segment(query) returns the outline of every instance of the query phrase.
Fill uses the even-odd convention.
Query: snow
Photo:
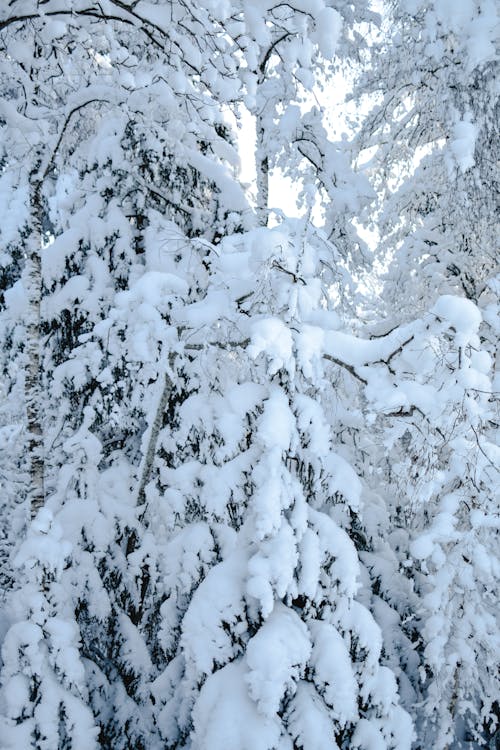
[[[386,360],[391,353],[399,348],[403,342],[407,340],[412,332],[412,326],[402,326],[386,336],[376,339],[369,340],[339,331],[326,331],[324,337],[324,353],[336,358],[349,365],[356,367],[363,367],[381,360]]]
[[[468,35],[466,46],[468,54],[467,67],[469,72],[487,63],[496,59],[497,52],[499,15],[498,4],[493,0],[482,0],[480,8],[481,13],[476,13],[471,24],[467,27]]]
[[[28,219],[28,211],[29,195],[27,186],[20,187],[16,183],[15,176],[7,170],[0,175],[0,197],[2,208],[1,219],[2,217],[1,227],[2,249],[0,252],[0,266],[2,267],[11,262],[10,254],[5,251],[17,238],[19,229]]]
[[[437,316],[445,320],[456,329],[457,332],[464,334],[473,334],[477,333],[482,319],[480,311],[474,303],[470,300],[449,295],[443,295],[437,301],[431,311]]]
[[[164,581],[166,588],[174,594],[178,591],[189,590],[198,579],[205,565],[213,562],[215,556],[214,541],[208,523],[198,522],[180,531],[171,538],[164,549],[165,567]]]
[[[478,135],[478,129],[476,125],[467,118],[456,123],[453,130],[450,146],[452,152],[462,172],[463,172],[475,165],[475,160],[474,156],[476,140]]]
[[[355,600],[350,603],[349,609],[340,614],[340,621],[343,627],[351,630],[356,637],[357,641],[357,648],[367,651],[364,655],[362,666],[362,670],[369,675],[376,673],[382,649],[383,641],[381,630],[370,611],[358,601]],[[367,697],[369,690],[364,685],[361,693]]]
[[[434,0],[434,6],[436,15],[439,21],[448,29],[455,32],[460,32],[470,23],[475,11],[475,4],[474,0],[463,0],[458,4],[450,0]]]
[[[263,14],[264,9],[263,4],[259,3],[258,4],[245,0],[244,5],[244,15],[247,32],[256,42],[260,47],[264,48],[268,47],[271,41],[271,35],[269,30],[266,26],[265,18]]]
[[[0,106],[5,148],[0,157],[1,267],[6,307],[0,307],[0,449],[3,508],[0,559],[8,587],[2,605],[2,742],[10,749],[28,747],[36,736],[41,749],[93,750],[99,745],[196,750],[337,750],[347,748],[410,750],[414,716],[421,746],[443,750],[480,726],[486,743],[498,689],[495,602],[499,573],[495,545],[498,523],[494,364],[499,310],[490,247],[491,118],[496,101],[492,76],[497,9],[492,1],[411,0],[390,5],[395,15],[378,29],[366,3],[297,0],[291,4],[218,0],[186,5],[140,0],[127,9],[102,0],[104,18],[81,16],[78,29],[57,19],[48,0],[37,19],[4,24]],[[275,211],[277,226],[249,229],[264,219],[235,177],[240,162],[234,129],[246,104],[259,132],[242,147],[268,157],[271,171],[284,170],[314,216],[321,203],[321,230],[306,217],[294,221]],[[379,51],[359,92],[374,104],[356,139],[330,140],[320,101],[330,71],[362,51],[360,30],[384,42]],[[381,234],[375,265],[397,249],[382,301],[374,298],[363,266],[357,225],[370,220]],[[44,508],[30,521],[30,438],[31,404],[40,408],[44,447]],[[21,272],[31,242],[41,245],[43,297]],[[30,197],[42,157],[44,224],[39,238]],[[365,147],[375,150],[363,175],[353,176],[351,159]],[[67,122],[71,110],[93,97],[104,100]],[[28,381],[36,368],[42,376],[34,388]],[[385,181],[392,170],[402,189]],[[43,43],[33,65],[37,33]]]
[[[204,300],[187,305],[183,310],[181,320],[194,328],[211,325],[229,316],[229,306],[227,296],[221,291],[214,290],[209,292]]]
[[[353,749],[366,750],[387,750],[387,745],[381,733],[373,723],[363,718],[361,718],[358,722],[351,740],[351,746]]]
[[[72,227],[57,237],[43,250],[42,257],[42,275],[45,282],[49,287],[53,280],[63,276],[65,263],[68,253],[73,252],[78,246],[80,239],[86,236],[86,231],[82,231],[82,227]]]
[[[214,666],[225,663],[233,658],[237,653],[238,649],[233,642],[231,631],[244,616],[243,588],[242,584],[244,573],[245,562],[241,552],[235,552],[231,557],[212,568],[195,592],[182,623],[182,643],[186,659],[195,669],[198,676],[211,674]]]
[[[43,632],[40,626],[31,622],[23,621],[13,624],[6,635],[2,648],[2,658],[6,674],[9,678],[16,674],[16,662],[19,652],[33,665],[33,669],[40,673],[43,669],[43,655],[40,647],[40,643],[43,638]],[[19,691],[17,694],[15,703],[18,703],[20,696]],[[16,679],[15,683],[19,689],[20,683]]]
[[[329,517],[310,508],[309,513],[310,521],[318,536],[320,547],[323,555],[323,559],[329,555],[333,556],[334,560],[330,567],[330,575],[332,579],[337,581],[339,587],[349,597],[354,596],[359,587],[358,577],[359,573],[359,562],[356,550],[352,541],[344,530],[342,529]]]
[[[310,599],[314,599],[317,593],[322,561],[318,537],[312,530],[306,529],[299,542],[299,555],[301,563],[300,567],[298,585],[298,591]]]
[[[258,320],[253,324],[251,332],[251,342],[248,348],[248,351],[251,357],[256,358],[262,353],[266,354],[270,360],[269,367],[269,374],[272,375],[282,368],[292,369],[293,338],[290,331],[284,323],[277,318],[268,318],[266,319]]]
[[[24,289],[22,280],[18,280],[15,284],[5,291],[5,302],[11,316],[15,318],[20,318],[27,313],[28,307],[28,300],[25,289]]]
[[[79,632],[75,622],[63,620],[57,617],[50,617],[45,624],[45,629],[54,645],[52,656],[55,669],[59,671],[70,684],[73,683],[83,688],[84,680],[84,670],[79,658]]]
[[[244,211],[247,207],[247,200],[243,190],[234,181],[231,177],[226,167],[215,163],[199,152],[192,150],[186,154],[190,164],[209,180],[216,184],[220,192],[220,199],[229,211]]]
[[[358,685],[352,668],[348,645],[333,625],[318,621],[312,621],[308,623],[313,643],[311,662],[314,669],[313,680],[318,690],[324,697],[325,702],[332,708],[332,714],[342,727],[348,723],[356,720],[358,713],[357,699],[358,695]]]
[[[77,275],[70,278],[57,293],[53,294],[50,299],[45,305],[46,314],[54,319],[60,314],[62,310],[68,309],[73,309],[87,297],[89,289],[89,283],[87,278],[81,275]]]
[[[470,360],[471,368],[484,375],[488,374],[492,368],[493,363],[492,358],[488,352],[483,350],[481,351],[472,351],[470,356]],[[483,386],[485,386],[487,382],[483,381]]]
[[[291,702],[289,724],[292,735],[303,750],[340,750],[336,742],[335,742],[330,715],[322,699],[309,682],[300,681],[297,686],[296,693]]]
[[[264,448],[268,450],[283,451],[287,450],[290,446],[294,421],[285,393],[280,388],[272,388],[268,398],[265,402],[264,412],[259,421],[258,428],[258,438],[263,444]]]
[[[410,549],[411,553],[415,558],[423,560],[432,555],[434,548],[434,540],[432,535],[427,534],[421,536],[412,543]]]
[[[280,449],[274,448],[271,453],[262,462],[258,463],[252,473],[252,477],[257,485],[252,497],[252,503],[255,515],[255,527],[259,539],[263,539],[277,532],[281,525],[282,511],[289,507],[292,498],[282,488],[283,477],[279,469],[281,454]]]
[[[153,669],[148,649],[138,629],[125,614],[119,613],[117,624],[119,626],[122,637],[121,651],[120,655],[131,671],[137,673],[143,673],[145,676],[153,673]]]
[[[377,703],[384,714],[390,715],[392,708],[398,699],[398,687],[395,676],[392,670],[385,666],[379,666],[374,675],[367,679],[364,688],[368,687],[369,691],[374,703]]]
[[[324,348],[324,331],[318,326],[305,325],[296,339],[297,362],[306,377],[312,377],[319,369],[319,363],[321,359]]]
[[[275,598],[284,598],[289,590],[294,594],[294,574],[298,559],[294,532],[288,523],[284,519],[278,532],[272,537],[261,542],[259,552],[250,558],[248,565],[248,579],[246,585],[247,594],[257,600],[263,618],[267,618],[273,610]]]
[[[293,694],[296,680],[302,676],[311,652],[311,646],[306,626],[293,611],[277,603],[270,615],[254,637],[248,641],[245,658],[249,670],[245,678],[251,698],[256,702],[258,712],[270,719],[279,711],[282,700],[286,694]]]
[[[14,719],[21,719],[25,706],[29,701],[30,684],[27,675],[17,673],[12,676],[9,681],[7,686],[8,688],[5,692],[6,713]]]
[[[160,308],[164,305],[170,295],[180,296],[187,295],[188,290],[188,286],[185,280],[174,274],[151,270],[143,274],[130,291],[120,293],[117,297],[117,301],[120,306],[124,306],[133,302],[142,304],[147,303],[147,309]]]
[[[295,401],[297,412],[297,425],[299,429],[306,437],[309,448],[313,454],[323,457],[326,461],[331,452],[330,430],[321,407],[317,400],[303,394],[297,394]]]
[[[189,250],[189,241],[177,224],[169,220],[154,210],[151,215],[149,223],[144,233],[145,259],[145,266],[147,271],[166,272],[172,272],[174,265],[173,256]]]
[[[318,44],[321,54],[327,59],[333,59],[335,53],[342,29],[342,19],[339,13],[334,8],[328,7],[324,7],[319,13],[315,22],[316,29],[313,38]]]
[[[346,460],[337,454],[331,452],[325,463],[331,473],[331,477],[329,481],[329,488],[331,493],[340,493],[345,499],[350,508],[355,512],[360,511],[361,507],[362,484],[357,474]]]
[[[281,723],[277,716],[267,717],[259,713],[256,705],[249,696],[246,681],[246,667],[243,661],[236,660],[209,676],[202,688],[193,710],[194,731],[192,737],[192,750],[220,750],[225,747],[234,750],[269,750],[282,747],[280,743]]]
[[[31,569],[42,563],[46,569],[52,571],[57,575],[61,572],[72,549],[72,545],[67,541],[63,539],[63,530],[59,524],[54,521],[52,512],[44,506],[38,513],[31,525],[26,539],[22,544],[15,558],[15,564],[19,567],[26,566]]]

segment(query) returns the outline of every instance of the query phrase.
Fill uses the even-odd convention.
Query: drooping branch
[[[152,44],[163,52],[167,52],[163,43],[157,39],[154,32],[172,41],[168,36],[167,32],[156,24],[134,12],[133,8],[115,0],[111,0],[114,5],[129,14],[131,18],[121,15],[104,12],[98,4],[99,10],[92,8],[77,10],[58,9],[48,10],[43,13],[30,13],[11,17],[0,22],[0,31],[12,25],[46,17],[52,17],[69,16],[73,18],[78,17],[87,17],[107,22],[113,21],[125,24],[136,28],[147,37]],[[179,48],[184,64],[195,74],[199,76],[200,72],[183,54],[183,50]],[[179,43],[173,42],[176,47]]]
[[[41,179],[44,180],[50,173],[54,166],[55,159],[59,151],[62,141],[72,118],[76,113],[93,103],[108,103],[108,99],[93,98],[82,103],[72,108],[66,117],[61,129],[56,143],[47,161],[46,165],[41,174]]]
[[[259,66],[260,76],[259,83],[262,83],[265,77],[268,63],[273,53],[279,44],[283,41],[292,36],[292,32],[285,32],[272,43],[266,51]]]
[[[60,10],[47,11],[43,14],[45,17],[64,16],[69,16],[73,17],[78,16],[91,17],[100,20],[105,20],[120,21],[129,25],[134,25],[132,21],[126,19],[120,16],[107,14],[92,9],[76,10],[72,10],[58,9]],[[0,32],[6,28],[17,23],[22,23],[33,20],[38,19],[42,17],[40,13],[32,13],[17,16],[13,16],[0,22]]]

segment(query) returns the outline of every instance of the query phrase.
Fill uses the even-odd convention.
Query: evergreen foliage
[[[2,747],[41,750],[329,750],[492,749],[498,740],[498,531],[499,469],[496,352],[499,331],[496,226],[497,13],[493,3],[467,0],[453,10],[447,0],[378,3],[319,0],[252,2],[152,0],[12,0],[0,9],[0,281],[1,685]],[[352,137],[331,138],[326,112],[317,103],[348,69],[357,76],[354,93],[363,100]],[[281,173],[299,184],[300,220],[269,204],[269,181]],[[242,126],[255,155],[255,188],[238,182]],[[371,273],[363,222],[380,238]],[[361,278],[383,286],[383,299],[375,299]],[[383,281],[376,274],[377,264],[390,270]]]

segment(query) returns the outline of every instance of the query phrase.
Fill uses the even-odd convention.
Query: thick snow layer
[[[247,594],[257,600],[264,619],[273,611],[275,599],[285,597],[291,588],[294,594],[295,584],[294,575],[298,560],[298,553],[294,531],[287,521],[283,520],[278,532],[273,536],[260,542],[259,551],[250,558],[248,565],[248,578],[246,586]]]
[[[279,710],[281,702],[286,692],[294,692],[296,681],[303,673],[311,652],[311,645],[307,628],[295,612],[277,603],[272,613],[248,644],[245,656],[249,671],[245,678],[251,697],[256,703],[260,713],[270,718]]]
[[[300,568],[298,586],[298,591],[311,599],[315,598],[318,588],[322,559],[318,536],[309,528],[305,530],[299,544]]]
[[[340,750],[335,741],[331,717],[323,700],[318,694],[312,684],[301,680],[297,686],[296,693],[291,702],[289,712],[289,730],[294,738],[296,738],[298,746],[306,750]]]
[[[71,543],[63,539],[63,528],[54,520],[52,512],[44,506],[39,512],[31,525],[26,539],[21,546],[15,558],[15,564],[19,567],[25,566],[29,568],[42,565],[48,570],[60,574],[71,551],[72,547]]]
[[[318,536],[323,559],[327,559],[331,555],[334,560],[330,568],[330,574],[333,580],[338,581],[339,589],[349,597],[354,596],[359,588],[359,576],[360,570],[358,557],[356,549],[348,534],[342,529],[329,517],[310,508],[309,513],[310,521]]]
[[[331,707],[333,717],[343,726],[356,720],[358,713],[358,686],[352,666],[348,645],[333,625],[319,621],[312,621],[308,623],[313,643],[311,662],[314,669],[313,677],[315,685],[327,704]]]
[[[27,314],[28,310],[28,299],[23,284],[22,280],[19,280],[11,287],[5,291],[4,295],[6,304],[10,315],[14,318],[21,318]]]
[[[260,713],[255,702],[250,698],[246,681],[246,664],[238,659],[208,677],[201,690],[193,711],[194,730],[192,737],[192,750],[219,750],[226,748],[233,750],[268,750],[288,747],[280,743],[281,722],[276,715],[269,717]]]
[[[451,150],[458,164],[461,171],[464,172],[474,165],[475,161],[474,157],[475,147],[478,131],[478,127],[469,120],[461,120],[455,124],[450,145]]]
[[[255,358],[262,353],[266,353],[270,360],[269,373],[271,376],[283,367],[288,369],[291,367],[293,347],[293,341],[291,333],[288,327],[279,318],[267,318],[255,322],[252,327],[252,331],[251,342],[248,348],[249,355]]]
[[[336,49],[340,36],[342,28],[342,19],[339,13],[333,8],[329,7],[325,7],[319,13],[316,19],[316,29],[313,38],[318,44],[321,54],[327,59],[333,59]]]
[[[361,338],[339,331],[329,331],[325,332],[324,340],[325,344],[324,353],[339,359],[349,365],[356,367],[362,367],[385,359],[412,335],[412,325],[400,327],[392,333],[380,338],[370,340]]]
[[[368,721],[367,719],[361,718],[357,724],[356,728],[351,740],[351,748],[355,748],[361,750],[387,750],[387,745],[383,736],[380,730],[373,721]],[[378,722],[381,728],[382,722]]]
[[[481,313],[475,304],[470,300],[450,295],[443,295],[437,301],[432,309],[435,315],[444,320],[454,327],[457,332],[463,334],[474,334],[478,331],[482,318]]]
[[[264,449],[268,451],[275,450],[279,452],[286,451],[290,446],[292,438],[292,432],[294,424],[294,418],[289,406],[287,397],[281,389],[277,388],[272,388],[269,397],[265,402],[264,412],[258,424],[258,439],[262,442]]]
[[[215,665],[227,663],[237,654],[237,648],[230,634],[238,627],[237,622],[244,619],[243,580],[245,572],[245,561],[241,554],[236,553],[225,561],[212,568],[195,592],[182,623],[182,643],[187,662],[192,664],[198,675],[210,674]]]

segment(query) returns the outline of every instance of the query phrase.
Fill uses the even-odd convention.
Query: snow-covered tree
[[[385,3],[385,33],[375,46],[366,73],[359,86],[359,92],[376,100],[359,133],[359,148],[376,150],[369,167],[375,172],[380,200],[377,224],[386,261],[392,259],[390,278],[386,286],[386,298],[398,306],[405,300],[402,310],[410,317],[416,309],[423,310],[441,293],[458,293],[477,302],[489,279],[497,272],[498,256],[496,224],[492,219],[498,203],[497,157],[498,87],[498,8],[494,2],[467,0],[456,7],[443,0],[405,2]]]
[[[360,567],[352,529],[362,525],[362,485],[349,463],[336,452],[328,409],[330,403],[329,360],[323,358],[323,325],[338,325],[338,316],[321,307],[326,300],[324,255],[330,246],[300,222],[229,238],[208,255],[210,277],[205,298],[173,312],[183,325],[182,345],[187,395],[160,433],[154,471],[147,489],[144,516],[153,536],[164,538],[154,554],[148,541],[136,554],[155,562],[156,592],[162,593],[157,639],[167,664],[151,686],[161,734],[169,747],[215,748],[226,742],[235,748],[325,747],[411,747],[411,720],[400,707],[395,676],[382,662],[383,635],[370,612],[358,599]],[[150,281],[172,284],[165,273]]]
[[[358,56],[365,43],[359,28],[377,23],[378,17],[369,8],[369,2],[358,2],[355,7],[342,0],[315,0],[311,2],[232,3],[223,25],[226,34],[232,40],[236,71],[241,84],[240,98],[236,102],[235,114],[249,113],[255,125],[255,196],[257,219],[260,225],[267,226],[271,208],[280,212],[281,206],[269,205],[269,179],[274,170],[287,177],[299,187],[299,200],[304,212],[319,204],[323,209],[326,231],[344,259],[360,264],[359,250],[365,247],[352,224],[352,220],[372,195],[371,187],[361,174],[355,174],[351,167],[351,145],[345,140],[333,140],[329,134],[325,111],[318,101],[318,94],[327,100],[332,77],[348,59]]]
[[[369,220],[380,236],[379,258],[390,267],[384,283],[385,323],[371,328],[372,336],[421,315],[417,328],[407,328],[409,341],[392,361],[389,391],[376,381],[374,391],[381,408],[374,424],[383,450],[379,491],[391,498],[393,523],[399,528],[391,539],[422,603],[414,613],[414,629],[419,635],[420,681],[410,674],[415,689],[421,693],[422,708],[415,711],[419,747],[473,747],[496,743],[499,690],[491,647],[498,631],[491,606],[499,575],[490,515],[498,507],[495,435],[498,388],[495,374],[498,340],[498,273],[496,225],[492,219],[498,199],[495,140],[498,119],[497,52],[495,45],[499,14],[493,2],[464,2],[458,7],[436,0],[430,3],[408,2],[384,4],[384,27],[357,92],[371,97],[372,108],[359,130],[358,147],[367,151],[378,202]],[[477,523],[476,510],[490,521]]]
[[[384,435],[386,490],[393,498],[393,518],[399,534],[395,535],[406,573],[414,579],[421,606],[413,613],[419,622],[421,666],[420,671],[422,710],[416,714],[418,747],[473,747],[492,742],[497,728],[496,704],[500,688],[495,654],[498,650],[498,625],[495,615],[495,594],[500,570],[497,551],[498,461],[495,434],[497,418],[491,380],[491,358],[478,339],[482,314],[471,301],[448,295],[442,296],[421,321],[408,325],[411,337],[391,361],[392,374],[386,382],[368,377],[367,393]]]
[[[42,552],[17,558],[18,574],[7,610],[2,712],[13,730],[9,742],[19,747],[29,735],[35,747],[56,747],[57,727],[61,724],[59,743],[94,743],[95,733],[86,731],[89,720],[100,723],[99,743],[117,746],[152,747],[152,725],[135,704],[141,701],[136,675],[144,673],[146,662],[134,656],[141,638],[134,633],[140,617],[140,586],[126,561],[142,531],[136,515],[119,504],[106,514],[101,510],[98,478],[104,468],[124,455],[138,459],[146,415],[141,405],[129,403],[133,372],[125,372],[122,351],[108,352],[101,339],[85,340],[96,325],[106,318],[116,292],[129,286],[131,274],[142,274],[144,249],[142,235],[156,206],[177,220],[188,234],[206,233],[210,239],[241,222],[246,203],[230,171],[212,149],[218,143],[224,156],[232,153],[221,115],[196,83],[181,37],[173,61],[167,48],[170,25],[162,27],[146,15],[137,28],[137,13],[124,5],[119,13],[96,7],[75,7],[69,13],[55,3],[17,2],[2,10],[2,126],[5,148],[1,173],[7,209],[16,207],[16,221],[3,224],[5,278],[7,311],[2,319],[2,337],[14,356],[9,366],[6,389],[25,388],[25,397],[14,417],[25,427],[27,469],[18,493],[35,519],[30,535],[41,535]],[[71,658],[55,663],[66,639],[73,650],[80,644],[85,674],[73,682]],[[9,520],[7,546],[16,546],[15,533],[23,530],[19,522],[10,523],[15,486],[10,480],[3,511]],[[60,543],[48,533],[48,513],[67,544],[57,566],[51,564],[51,546]],[[68,623],[72,638],[52,633],[49,626],[53,618]],[[31,646],[18,653],[15,634],[34,631]],[[17,679],[27,686],[9,703],[9,691]],[[74,695],[81,696],[86,712],[71,714]],[[7,440],[14,430],[7,424],[3,434]],[[6,562],[6,581],[14,578]],[[33,603],[37,585],[41,599]]]
[[[417,748],[493,745],[498,684],[494,666],[494,591],[498,580],[494,524],[497,451],[491,371],[498,327],[488,194],[494,100],[491,83],[494,64],[488,28],[494,6],[470,3],[452,19],[443,0],[394,4],[384,52],[360,86],[384,98],[367,117],[357,143],[333,142],[315,94],[367,45],[361,34],[379,22],[366,3],[323,0],[276,2],[73,0],[68,9],[55,0],[13,0],[0,10],[0,195],[2,204],[0,274],[2,521],[0,560],[8,593],[1,615],[2,661],[0,704],[6,748],[149,750],[168,748],[253,750],[410,748],[415,729]],[[349,165],[354,148],[378,147],[373,162],[381,233],[395,260],[381,327],[351,321],[362,307],[354,280],[362,242],[353,221],[375,195],[364,176]],[[275,169],[301,184],[304,218],[269,227],[268,178]],[[249,201],[237,179],[239,161],[233,129],[246,109],[255,122],[256,190]],[[432,205],[422,204],[428,178],[435,192]],[[320,202],[323,214],[321,230],[309,220]],[[467,236],[477,238],[475,261],[467,255]],[[487,83],[479,93],[471,83],[484,73]],[[447,261],[452,242],[459,273]]]

